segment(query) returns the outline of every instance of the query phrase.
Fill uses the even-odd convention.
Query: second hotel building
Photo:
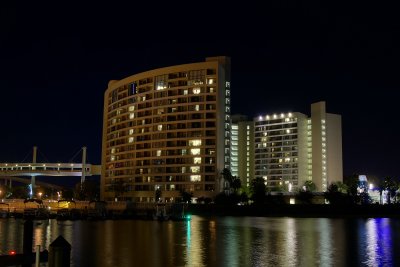
[[[230,165],[230,59],[226,57],[212,57],[203,62],[166,67],[136,74],[118,81],[111,80],[105,93],[102,150],[101,200],[112,200],[117,197],[121,199],[142,202],[155,201],[155,190],[160,189],[162,201],[173,201],[180,196],[180,191],[192,192],[194,197],[213,197],[219,190],[219,173]]]

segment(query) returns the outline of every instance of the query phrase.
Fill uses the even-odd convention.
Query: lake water
[[[33,245],[48,249],[51,242],[61,235],[72,245],[71,258],[71,266],[93,267],[142,266],[400,266],[400,219],[379,218],[363,219],[294,218],[236,217],[219,217],[207,218],[193,215],[191,222],[166,222],[135,220],[77,221],[65,221],[59,222],[55,220],[34,221],[34,240]],[[23,220],[9,219],[0,219],[0,254],[7,254],[10,249],[22,253]]]

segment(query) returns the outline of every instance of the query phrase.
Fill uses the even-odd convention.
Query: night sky
[[[232,58],[232,114],[241,113],[252,117],[266,113],[296,111],[309,114],[311,103],[324,100],[327,104],[327,112],[342,114],[344,175],[359,174],[381,177],[391,176],[397,178],[400,140],[397,130],[399,109],[398,105],[400,44],[399,39],[400,25],[396,8],[382,3],[324,6],[317,2],[268,1],[264,4],[238,5],[231,2],[227,5],[193,1],[188,2],[140,5],[73,4],[45,3],[36,1],[32,4],[0,3],[0,84],[1,92],[0,113],[2,123],[0,134],[0,162],[30,161],[34,144],[39,147],[38,161],[62,162],[81,161],[80,154],[73,158],[83,145],[88,147],[88,163],[100,164],[103,102],[103,97],[109,80],[122,78],[144,71],[173,65],[204,61],[205,57],[224,55]]]

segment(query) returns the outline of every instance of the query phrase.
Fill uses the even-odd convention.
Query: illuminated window
[[[195,111],[199,111],[200,109],[200,105],[195,105]]]
[[[202,157],[194,157],[194,164],[201,164],[201,160],[202,162],[201,158]]]
[[[209,88],[210,93],[213,93],[214,92],[214,88],[212,87]]]
[[[207,82],[207,84],[214,84],[215,80],[216,79],[210,78],[209,78]]]
[[[184,166],[185,167],[181,167],[181,172],[184,173],[186,172],[186,167]]]
[[[189,146],[201,146],[201,139],[195,139],[193,140],[189,140]]]
[[[157,128],[158,131],[162,131],[163,125],[158,125]]]
[[[129,144],[130,143],[134,142],[134,137],[129,137],[128,140]]]
[[[115,156],[111,156],[111,161],[115,161]]]
[[[190,149],[190,154],[193,155],[200,155],[200,148],[193,148],[195,149]]]
[[[186,95],[188,94],[188,90],[186,88],[184,91],[183,89],[183,94]]]
[[[193,182],[200,182],[201,180],[201,175],[190,175],[190,181]]]
[[[200,87],[195,87],[197,88],[193,88],[193,94],[200,94],[201,90]]]
[[[130,113],[129,116],[130,120],[131,119],[135,118],[135,114],[134,113]]]
[[[190,172],[193,173],[199,173],[200,171],[200,166],[191,166],[190,168]]]
[[[262,147],[265,147],[263,148],[267,147],[267,143],[263,142],[265,143],[262,143]]]
[[[130,111],[134,111],[135,109],[135,107],[133,106],[129,106],[128,110]]]
[[[157,155],[158,157],[161,156],[161,150],[157,150]]]
[[[134,131],[133,129],[129,129],[129,135],[131,135],[135,132]]]

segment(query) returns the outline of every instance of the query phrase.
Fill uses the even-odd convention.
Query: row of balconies
[[[215,185],[213,184],[194,184],[194,186],[191,182],[190,184],[184,184],[168,185],[170,184],[162,185],[127,185],[124,187],[125,193],[133,191],[147,191],[154,192],[159,186],[162,191],[215,191]],[[111,184],[105,188],[105,192],[113,192],[114,190]]]
[[[259,153],[256,148],[255,153],[255,159],[260,159],[277,158],[293,157],[297,157],[298,156],[298,152],[285,152],[279,153],[281,152],[273,153]]]
[[[201,91],[197,94],[198,93],[194,94],[192,89],[190,95],[188,89],[178,89],[162,91],[155,91],[153,95],[153,93],[130,95],[127,94],[121,95],[117,98],[113,96],[109,97],[108,102],[108,111],[111,112],[117,109],[125,107],[129,104],[139,103],[146,102],[153,103],[153,105],[157,105],[159,101],[163,101],[164,105],[168,105],[180,103],[197,102],[207,101],[208,102],[216,101],[216,91],[214,87],[206,87],[206,93],[200,92],[204,90],[202,87],[199,87]]]
[[[215,171],[207,171],[192,173],[194,172],[180,172],[182,171],[174,172],[166,172],[161,170],[157,171],[156,169],[136,169],[138,170],[130,169],[123,170],[107,170],[105,177],[108,178],[119,178],[117,179],[128,178],[135,176],[140,182],[144,181],[149,182],[155,182],[155,177],[164,177],[162,181],[169,182],[186,181],[191,179],[192,176],[195,175],[199,176],[201,181],[214,181],[217,174]]]
[[[152,125],[151,123],[147,123],[143,124],[143,127],[123,125],[109,127],[107,131],[108,134],[117,134],[113,137],[122,137],[125,135],[119,135],[122,133],[116,133],[116,131],[124,130],[129,132],[128,128],[132,127],[136,127],[136,131],[141,131],[138,133],[129,134],[129,136],[134,137],[138,137],[136,141],[143,141],[148,139],[138,138],[146,133],[150,134],[158,131],[171,132],[175,131],[178,132],[183,130],[187,131],[194,130],[198,131],[202,129],[208,129],[205,131],[213,131],[216,127],[216,123],[214,119],[209,121],[199,121],[189,122],[185,124],[181,123],[169,123],[165,125],[162,130],[158,130],[158,125],[149,127],[148,125]],[[112,135],[108,135],[109,137]],[[157,130],[153,129],[156,128]]]

